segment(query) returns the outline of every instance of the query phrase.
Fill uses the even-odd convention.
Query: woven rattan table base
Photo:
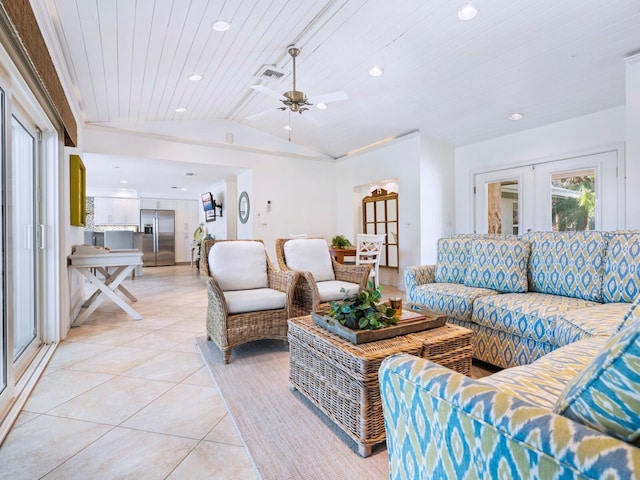
[[[451,365],[460,363],[459,353],[468,358],[469,366],[471,361],[470,336],[467,350],[451,338],[454,331],[448,330],[450,326],[441,327],[427,332],[433,332],[444,329],[440,335],[431,335],[426,339],[419,337],[423,332],[357,345],[351,343],[314,324],[310,316],[289,319],[290,369],[290,387],[299,391],[322,411],[339,427],[357,443],[359,454],[364,457],[369,456],[373,446],[386,440],[378,380],[378,369],[383,359],[395,353],[410,353],[418,356],[424,354],[425,344],[429,349],[437,348],[438,339],[442,339],[442,343],[453,343],[456,354],[447,363]],[[439,351],[429,359],[438,361],[436,357],[447,354]],[[466,337],[468,330],[457,327],[461,335]],[[466,365],[466,359],[461,362]]]

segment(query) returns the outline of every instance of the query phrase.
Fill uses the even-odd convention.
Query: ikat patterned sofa
[[[613,479],[628,480],[640,478],[640,313],[640,296],[618,323],[613,334],[603,334],[600,326],[577,324],[566,335],[574,341],[553,351],[530,364],[507,369],[484,378],[475,380],[424,359],[407,354],[394,355],[384,360],[379,371],[381,395],[385,424],[391,479]]]
[[[437,265],[408,267],[404,270],[408,301],[447,315],[448,321],[471,329],[474,333],[474,357],[504,368],[528,364],[558,348],[579,340],[588,331],[596,331],[600,334],[609,335],[616,329],[632,301],[640,292],[640,231],[618,231],[614,232],[531,232],[520,237],[493,235],[456,235],[438,240]]]

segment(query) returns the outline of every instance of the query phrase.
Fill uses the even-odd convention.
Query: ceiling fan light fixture
[[[316,107],[321,110],[326,110],[328,107],[326,103],[321,103],[323,102],[316,104]]]
[[[478,8],[471,4],[467,4],[465,5],[459,9],[458,14],[458,18],[461,20],[465,21],[473,19],[477,14],[478,12]]]
[[[517,113],[513,113],[508,116],[508,119],[512,121],[518,121],[523,119],[524,118],[524,114],[515,112]]]
[[[379,77],[383,75],[384,71],[380,66],[375,65],[371,67],[370,67],[368,71],[369,75],[373,77]]]
[[[228,31],[230,27],[230,23],[226,21],[219,20],[214,23],[212,27],[214,31],[223,32]]]
[[[284,129],[288,131],[292,131],[293,129],[291,125],[287,124],[288,125],[284,125],[283,128]]]

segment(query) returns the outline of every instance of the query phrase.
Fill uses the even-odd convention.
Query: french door
[[[617,173],[622,170],[617,149],[603,152],[523,166],[474,174],[474,228],[477,233],[521,234],[529,230],[550,231],[601,230],[613,230],[623,227],[623,193]]]

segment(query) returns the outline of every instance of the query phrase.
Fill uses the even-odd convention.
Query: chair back
[[[386,235],[386,234],[373,235],[371,234],[357,234],[356,241],[356,264],[358,265],[367,264],[372,266],[371,275],[374,281],[374,286],[378,287],[379,281],[379,268],[380,258]]]
[[[319,238],[288,238],[276,240],[276,248],[279,266],[284,271],[289,270],[298,271],[311,272],[316,281],[322,281],[335,280],[335,274],[331,258],[326,240]]]

